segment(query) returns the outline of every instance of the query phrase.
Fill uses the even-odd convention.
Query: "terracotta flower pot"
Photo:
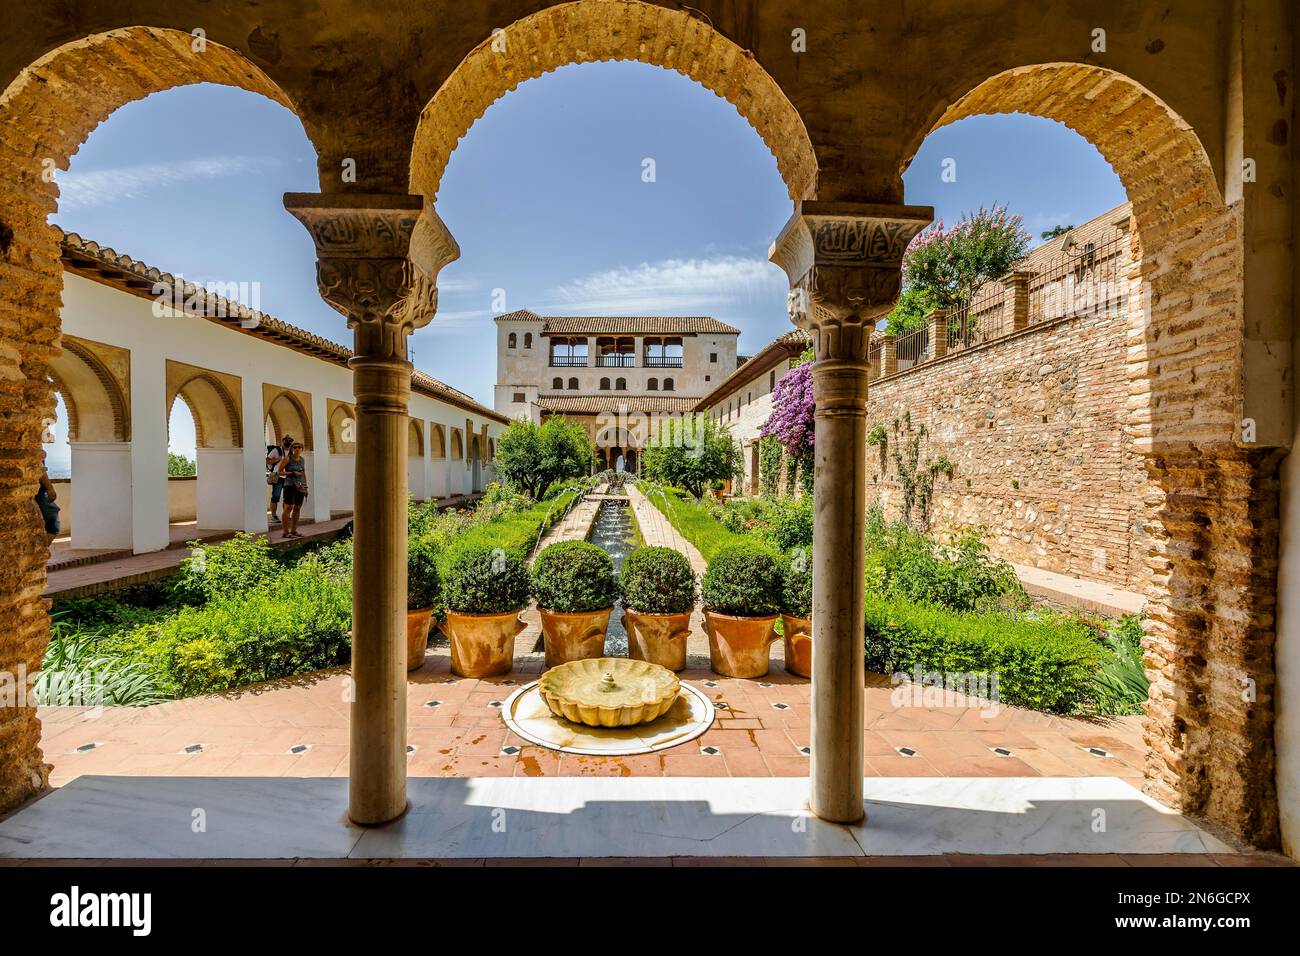
[[[711,668],[715,673],[730,677],[751,678],[764,676],[769,672],[770,645],[778,638],[774,626],[777,616],[743,617],[722,614],[705,610],[705,619],[709,640]]]
[[[552,667],[573,661],[604,656],[605,637],[613,607],[588,612],[564,613],[539,608],[544,638],[546,667]]]
[[[686,664],[687,643],[690,627],[691,612],[668,614],[644,613],[628,610],[623,613],[622,622],[627,633],[629,658],[654,663],[674,671],[682,670]]]
[[[451,648],[451,671],[458,676],[477,678],[495,676],[509,672],[513,664],[514,639],[527,627],[517,610],[496,614],[466,614],[449,610],[444,628],[450,640]]]
[[[407,670],[411,671],[419,668],[424,664],[431,621],[432,608],[416,609],[407,611]]]
[[[812,658],[812,620],[782,613],[781,617],[784,635],[784,646],[785,668],[787,672],[806,678],[811,678]]]

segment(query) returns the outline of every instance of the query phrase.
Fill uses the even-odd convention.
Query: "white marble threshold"
[[[364,829],[345,822],[347,782],[345,778],[264,778],[83,776],[0,822],[0,858],[260,859],[305,858],[484,858],[722,856],[798,857],[879,855],[1101,853],[1228,853],[1233,849],[1118,778],[867,778],[867,822],[854,827],[823,823],[805,809],[806,778],[410,778],[411,809],[403,819],[382,828]]]

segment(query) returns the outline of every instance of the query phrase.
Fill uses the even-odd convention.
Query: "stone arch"
[[[0,421],[4,421],[5,445],[14,450],[0,492],[8,502],[30,501],[42,468],[42,422],[53,415],[54,400],[49,366],[58,359],[62,276],[60,231],[46,220],[59,201],[55,169],[64,169],[91,131],[119,107],[165,89],[206,81],[260,93],[294,111],[288,96],[256,66],[239,53],[208,39],[202,52],[192,49],[193,35],[181,30],[136,26],[79,38],[57,47],[26,66],[0,94],[0,182],[5,183],[1,253],[6,275],[0,309],[7,331],[1,343],[11,382],[0,397]],[[48,640],[48,618],[37,601],[48,555],[36,513],[28,507],[5,507],[0,522],[0,561],[10,572],[0,590],[0,617],[11,623],[0,643],[0,669],[37,671]],[[0,737],[31,743],[14,749],[0,779],[0,805],[10,806],[47,785],[47,772],[38,743],[39,724],[32,708],[9,708],[0,713]],[[129,441],[130,423],[124,405],[113,438]],[[85,401],[78,403],[78,433],[87,432],[89,408]]]
[[[429,429],[431,448],[431,457],[435,459],[445,459],[447,451],[444,426],[437,423],[430,423]]]
[[[424,454],[424,440],[422,422],[415,418],[408,418],[408,456],[422,458]]]
[[[122,349],[71,337],[63,337],[62,354],[51,359],[48,365],[48,374],[63,396],[69,418],[68,437],[72,442],[130,442],[129,387],[129,353]]]
[[[195,425],[197,448],[240,448],[243,443],[242,417],[237,393],[222,375],[167,360],[168,393],[166,399],[166,407],[169,411],[178,397],[185,402],[191,412]]]
[[[451,430],[451,460],[462,460],[465,458],[463,440],[460,428],[453,427]]]
[[[311,451],[314,446],[312,437],[311,418],[308,410],[309,404],[296,391],[265,385],[265,418],[275,439],[267,444],[277,443],[284,434],[291,434],[296,441],[301,441],[306,451]]]
[[[330,400],[329,405],[328,436],[328,448],[331,454],[348,453],[355,453],[355,441],[354,426],[356,415],[354,407],[348,403]]]
[[[1149,90],[1121,74],[1090,65],[1051,63],[1012,69],[984,80],[946,107],[937,107],[934,129],[975,114],[1022,113],[1059,121],[1092,143],[1120,177],[1132,206],[1133,269],[1129,278],[1129,301],[1134,303],[1126,333],[1128,394],[1125,432],[1146,464],[1148,483],[1142,494],[1148,568],[1145,664],[1153,684],[1143,724],[1148,748],[1147,792],[1184,812],[1203,816],[1261,845],[1276,844],[1278,827],[1272,735],[1277,498],[1277,456],[1242,446],[1236,433],[1243,401],[1244,321],[1241,297],[1241,204],[1225,202],[1207,152],[1192,128]]]
[[[633,0],[577,0],[552,6],[518,20],[485,39],[468,54],[424,108],[414,139],[409,190],[433,202],[452,151],[471,126],[494,102],[524,82],[574,63],[633,60],[661,67],[683,74],[733,105],[771,149],[792,201],[815,197],[818,166],[812,143],[799,113],[770,74],[748,52],[691,13]],[[507,55],[494,51],[493,44],[505,41]]]

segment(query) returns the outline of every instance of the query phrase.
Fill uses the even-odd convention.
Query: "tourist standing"
[[[293,440],[291,435],[287,434],[282,437],[281,445],[268,445],[266,463],[268,479],[268,483],[271,487],[271,510],[270,519],[272,523],[280,522],[278,507],[280,503],[285,482],[279,471],[279,463],[288,457]]]
[[[292,442],[288,456],[279,460],[278,473],[284,479],[283,494],[284,513],[282,526],[283,530],[282,539],[303,537],[297,531],[300,518],[300,509],[308,495],[308,486],[305,462],[303,457],[304,445],[300,442]]]
[[[40,511],[46,533],[52,539],[60,532],[60,522],[59,517],[60,507],[54,503],[57,498],[57,492],[49,476],[43,461],[42,464],[42,473],[40,477],[38,490],[35,496],[35,501]]]

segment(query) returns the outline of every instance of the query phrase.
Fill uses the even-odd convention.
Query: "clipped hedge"
[[[807,620],[812,618],[813,583],[812,560],[811,548],[797,547],[788,553],[784,573],[782,596],[782,613]]]
[[[447,576],[452,552],[458,548],[485,547],[489,549],[498,548],[520,561],[526,562],[541,533],[555,524],[561,519],[579,493],[570,491],[539,502],[522,510],[505,512],[485,522],[473,522],[459,531],[443,550],[439,568],[445,581]]]
[[[443,596],[446,607],[452,611],[469,614],[496,614],[519,610],[528,604],[530,585],[528,571],[524,560],[515,553],[480,542],[460,542],[447,553],[447,569],[443,577]]]
[[[648,487],[645,492],[648,501],[662,511],[677,531],[699,550],[705,561],[711,563],[722,550],[730,546],[750,543],[754,540],[751,535],[731,530],[713,516],[711,507],[675,489]]]
[[[584,541],[564,541],[551,544],[541,551],[533,565],[531,573],[532,594],[540,608],[561,613],[584,613],[612,607],[619,597],[618,581],[610,555],[597,545]]]
[[[625,607],[633,612],[648,614],[676,614],[693,610],[696,594],[696,581],[689,559],[677,550],[665,547],[638,547],[630,552],[624,560],[621,573],[621,585]]]
[[[1054,616],[1033,619],[955,611],[933,605],[916,604],[904,599],[882,597],[868,591],[865,598],[865,641],[868,669],[889,673],[937,672],[949,674],[985,674],[996,678],[999,702],[1059,713],[1073,712],[1087,705],[1093,675],[1105,655],[1085,623],[1076,619]]]
[[[730,546],[722,550],[710,561],[702,581],[701,594],[706,609],[725,615],[756,617],[774,615],[780,612],[784,581],[783,558],[762,545],[744,543]]]

